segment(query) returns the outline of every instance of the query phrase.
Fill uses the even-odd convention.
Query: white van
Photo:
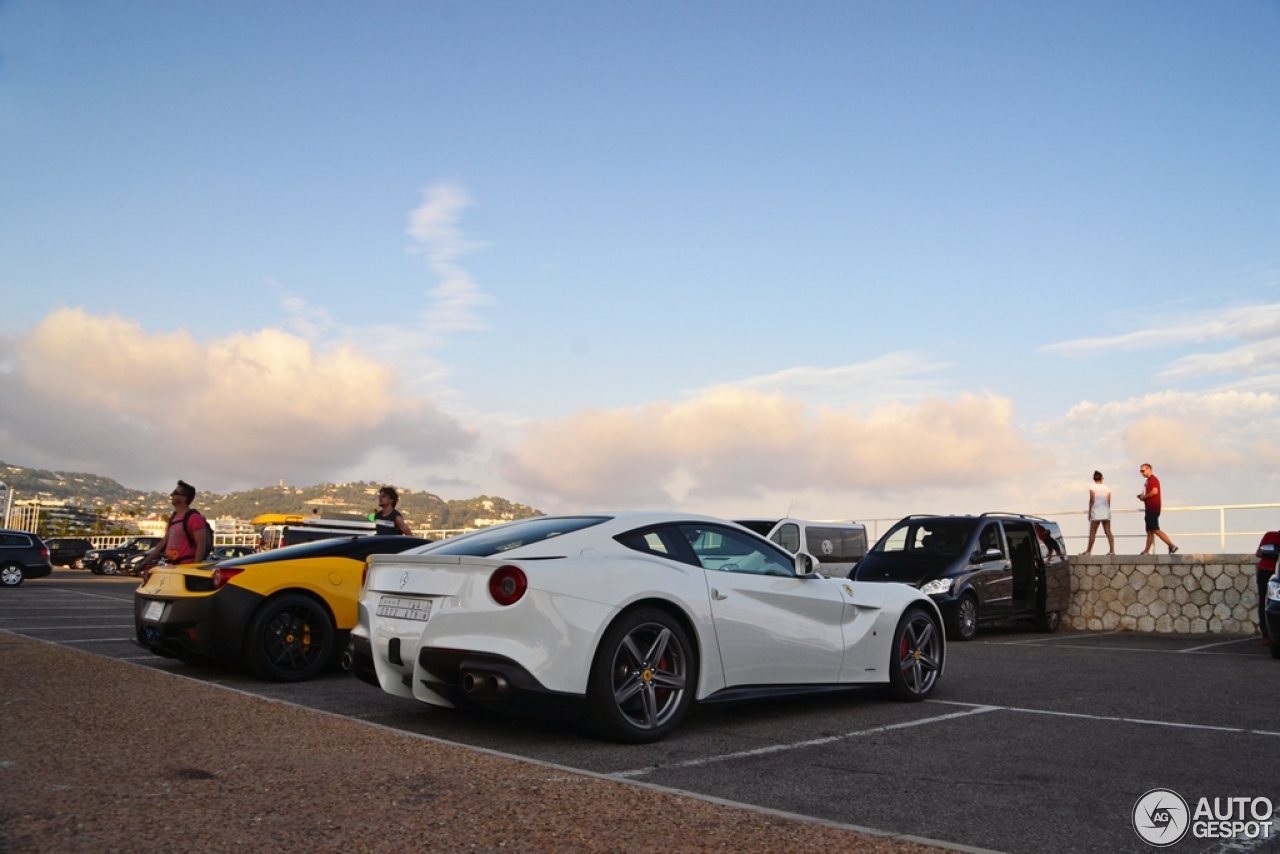
[[[263,514],[252,520],[255,526],[260,526],[260,551],[266,551],[305,542],[331,538],[374,535],[376,528],[372,521],[324,519],[319,517],[287,516],[280,514]]]
[[[850,521],[815,521],[785,518],[781,519],[743,519],[734,521],[783,547],[793,554],[802,549],[818,560],[822,575],[833,577],[844,577],[865,556],[868,546],[865,525]]]

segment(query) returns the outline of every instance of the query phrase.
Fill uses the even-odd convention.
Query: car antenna
[[[784,518],[791,518],[791,510],[794,503],[794,497],[789,503],[786,514]]]

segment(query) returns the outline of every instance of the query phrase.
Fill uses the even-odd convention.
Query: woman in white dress
[[[1115,546],[1110,524],[1111,518],[1111,489],[1103,484],[1103,475],[1096,470],[1093,475],[1094,484],[1089,493],[1088,517],[1090,522],[1088,546],[1084,554],[1091,554],[1098,528],[1101,524],[1109,545],[1109,555],[1115,555]]]

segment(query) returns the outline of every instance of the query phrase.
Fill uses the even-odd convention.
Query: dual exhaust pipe
[[[497,698],[506,697],[510,692],[510,683],[506,677],[498,673],[467,670],[461,673],[461,684],[465,693],[472,696],[486,695]]]

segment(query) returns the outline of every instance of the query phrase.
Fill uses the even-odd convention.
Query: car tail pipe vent
[[[351,652],[348,650],[342,653],[340,657],[340,663],[342,670],[349,673],[353,671],[354,662],[354,657]]]
[[[461,672],[460,680],[464,692],[470,695],[480,695],[485,694],[498,698],[504,697],[510,693],[510,683],[506,676],[498,673],[469,670]]]

